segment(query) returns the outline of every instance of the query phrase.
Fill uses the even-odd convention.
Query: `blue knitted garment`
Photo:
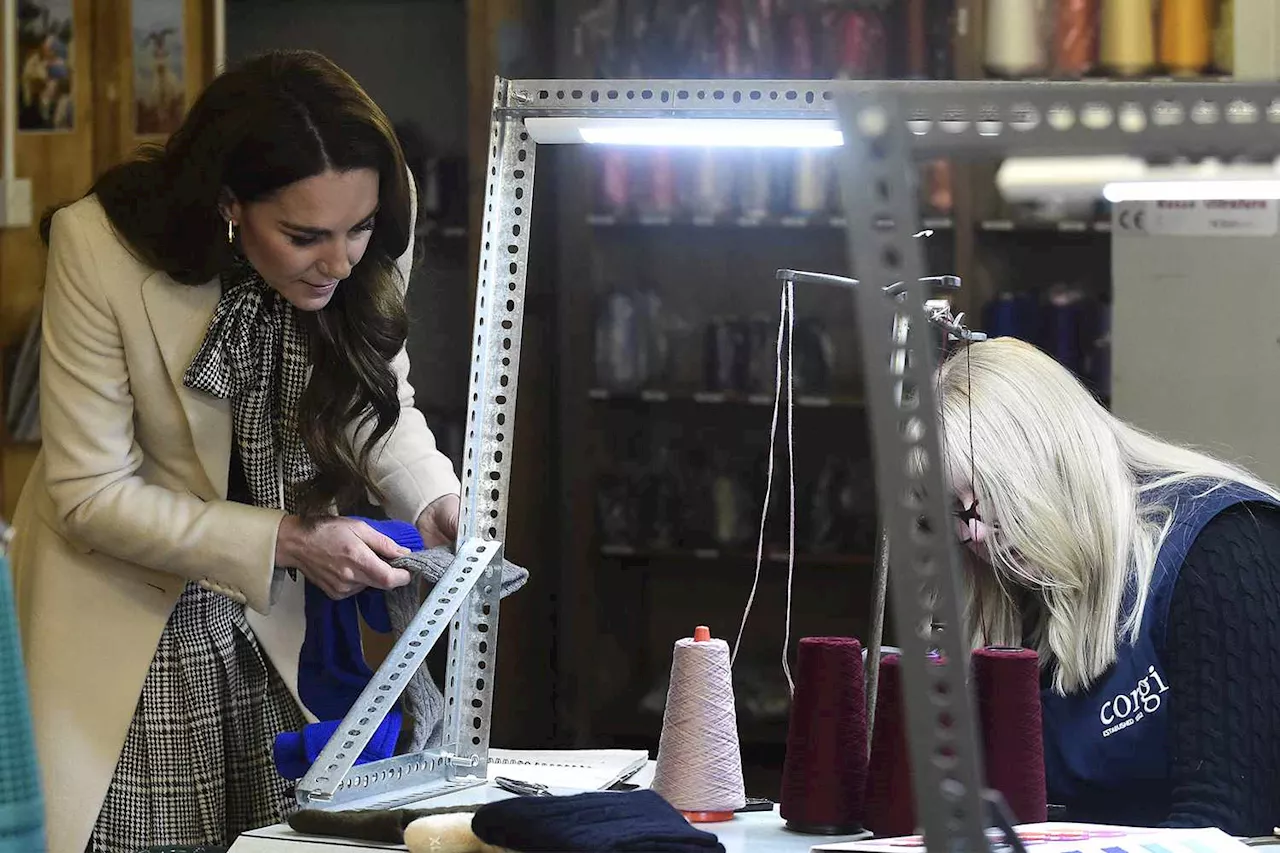
[[[629,792],[591,792],[569,796],[519,797],[486,804],[479,808],[473,817],[472,831],[487,844],[527,853],[550,851],[604,853],[615,851],[622,853],[724,853],[724,848],[715,835],[695,828],[675,809],[655,792],[645,789]]]

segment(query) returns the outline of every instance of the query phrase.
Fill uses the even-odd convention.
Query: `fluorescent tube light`
[[[529,117],[524,121],[532,139],[539,144],[591,144],[625,146],[777,148],[804,148],[837,147],[843,145],[843,135],[833,119],[793,119],[636,118]]]
[[[1264,164],[1224,164],[1214,158],[1193,164],[1149,166],[1140,180],[1120,179],[1109,180],[1103,190],[1103,197],[1110,202],[1177,200],[1261,200],[1280,199],[1280,173],[1276,163]]]
[[[1193,164],[1151,165],[1138,158],[1122,157],[1026,157],[1005,159],[997,173],[996,182],[1002,196],[1009,202],[1075,206],[1092,204],[1102,197],[1113,203],[1132,201],[1175,200],[1243,200],[1280,199],[1280,167],[1276,164],[1225,164],[1212,159]]]
[[[1124,156],[1109,157],[1011,157],[1002,162],[996,174],[996,185],[1005,201],[1015,204],[1043,204],[1061,207],[1088,207],[1095,204],[1108,184],[1121,181],[1139,181],[1146,178],[1147,166],[1140,158]]]
[[[1180,200],[1271,200],[1280,199],[1280,179],[1272,178],[1260,180],[1237,179],[1233,180],[1181,180],[1126,182],[1109,183],[1104,187],[1103,194],[1107,201],[1114,203],[1141,201]]]

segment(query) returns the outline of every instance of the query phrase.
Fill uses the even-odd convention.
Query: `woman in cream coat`
[[[228,843],[250,824],[270,823],[288,804],[288,785],[274,773],[269,746],[276,733],[316,719],[301,706],[295,687],[305,580],[337,599],[367,587],[391,588],[409,581],[386,562],[404,551],[363,524],[332,515],[332,508],[371,494],[391,517],[417,523],[428,545],[451,541],[456,534],[459,483],[414,403],[407,377],[403,296],[412,250],[413,190],[390,123],[353,81],[321,56],[276,52],[217,78],[167,145],[106,173],[87,197],[58,211],[50,222],[41,370],[43,451],[20,499],[12,558],[48,816],[50,853],[133,850],[160,844]]]

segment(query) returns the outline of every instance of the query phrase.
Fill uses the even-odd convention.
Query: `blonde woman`
[[[957,533],[966,545],[967,617],[974,645],[1025,645],[1040,653],[1047,785],[1050,803],[1064,805],[1070,819],[1139,825],[1216,826],[1234,835],[1270,835],[1280,809],[1280,492],[1240,468],[1144,434],[1108,413],[1067,370],[1028,343],[1006,338],[972,344],[944,361],[939,373],[944,455],[956,503]]]

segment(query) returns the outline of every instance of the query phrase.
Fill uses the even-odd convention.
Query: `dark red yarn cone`
[[[865,682],[861,645],[856,639],[843,637],[813,637],[800,640],[781,790],[780,814],[791,830],[811,834],[853,834],[860,831],[867,766],[867,744]]]
[[[875,719],[866,789],[864,827],[879,837],[888,837],[912,834],[915,830],[914,798],[903,696],[903,684],[900,655],[884,656],[880,664]]]
[[[1047,811],[1038,654],[1031,649],[987,648],[975,651],[972,656],[985,766],[988,787],[1002,794],[1016,822],[1030,823],[1047,821]]]

